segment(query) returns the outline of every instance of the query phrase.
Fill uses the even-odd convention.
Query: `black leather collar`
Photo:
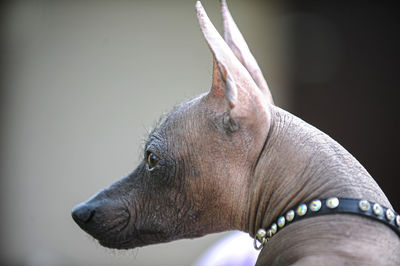
[[[331,197],[326,199],[317,199],[304,203],[300,204],[294,208],[291,209],[281,216],[267,229],[259,229],[254,238],[254,247],[258,250],[262,248],[268,241],[272,237],[280,230],[289,224],[306,218],[314,217],[319,215],[340,213],[355,214],[373,219],[383,223],[391,228],[400,236],[400,215],[391,209],[384,207],[377,203],[362,199],[348,198]]]

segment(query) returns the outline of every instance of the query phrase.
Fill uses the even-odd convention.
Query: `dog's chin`
[[[99,244],[104,247],[106,248],[113,249],[124,250],[133,249],[139,247],[141,247],[147,245],[141,242],[142,241],[135,240],[131,239],[133,240],[119,241],[115,242],[107,240],[98,240]]]
[[[123,235],[109,237],[111,235],[99,237],[95,237],[101,246],[112,249],[125,250],[156,244],[165,243],[176,240],[181,239],[193,238],[200,237],[205,235],[205,231],[201,229],[193,230],[189,232],[181,233],[176,233],[172,235],[161,231],[151,230],[135,230],[129,234],[122,236]]]
[[[123,250],[132,249],[149,245],[154,244],[165,242],[169,242],[171,240],[166,240],[160,239],[158,234],[143,234],[139,236],[136,233],[135,235],[126,239],[117,240],[107,239],[97,239],[100,245],[107,248]]]

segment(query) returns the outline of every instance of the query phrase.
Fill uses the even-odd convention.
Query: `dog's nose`
[[[94,208],[89,205],[85,203],[80,203],[73,208],[72,212],[72,216],[76,223],[81,224],[83,224],[88,223],[93,216],[95,211]]]

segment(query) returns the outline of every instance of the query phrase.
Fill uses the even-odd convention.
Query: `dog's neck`
[[[331,196],[359,198],[364,198],[391,208],[389,201],[374,180],[355,158],[340,145],[328,136],[295,116],[277,107],[272,107],[273,122],[265,145],[250,182],[248,195],[247,211],[244,215],[240,229],[249,233],[252,237],[259,228],[267,229],[280,216],[288,210],[303,202],[318,198],[326,198]],[[399,260],[400,239],[389,227],[375,221],[359,216],[342,214],[338,215],[319,216],[294,223],[282,230],[268,242],[261,253],[258,261],[259,265],[288,265],[297,261],[303,261],[305,265],[319,265],[330,258],[337,266],[347,262],[364,264],[373,261],[377,263]],[[374,251],[381,252],[385,257],[374,256]],[[358,249],[362,241],[365,249]],[[390,242],[390,249],[386,244]]]
[[[265,145],[250,182],[248,208],[247,216],[242,219],[241,230],[248,231],[252,237],[259,228],[266,228],[276,219],[290,208],[302,202],[318,198],[325,198],[331,196],[361,198],[367,199],[381,204],[387,207],[391,207],[389,201],[376,183],[356,159],[340,145],[324,133],[291,114],[277,107],[272,107],[272,125]]]

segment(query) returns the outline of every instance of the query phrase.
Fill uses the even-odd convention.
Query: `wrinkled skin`
[[[121,249],[127,249],[185,238],[193,238],[215,232],[236,229],[248,232],[252,237],[259,228],[265,228],[280,215],[296,204],[316,198],[330,196],[364,198],[391,208],[389,201],[374,180],[355,158],[330,137],[291,114],[275,106],[265,81],[254,59],[248,60],[251,54],[222,0],[222,6],[225,30],[225,42],[216,32],[200,4],[196,6],[201,29],[214,56],[213,81],[211,91],[176,107],[150,135],[145,146],[143,160],[133,172],[74,208],[72,216],[81,228],[97,239],[105,247]],[[365,218],[352,215],[328,215],[308,219],[288,225],[269,241],[260,254],[258,265],[319,265],[323,262],[333,265],[400,265],[400,241],[396,234],[387,226]],[[148,159],[154,154],[159,162],[151,166]]]
[[[217,107],[224,104],[223,99],[215,99],[206,94],[181,105],[171,112],[162,124],[151,133],[145,147],[143,162],[130,174],[96,195],[83,204],[94,207],[94,213],[89,222],[83,223],[78,221],[82,228],[99,240],[102,245],[112,248],[131,248],[183,238],[201,236],[208,233],[234,229],[237,222],[231,214],[238,205],[240,198],[229,196],[233,193],[243,193],[241,187],[248,187],[247,181],[243,177],[248,175],[243,169],[247,171],[253,167],[259,153],[251,140],[257,136],[231,134],[223,124],[224,110]],[[156,153],[160,159],[156,167],[150,171],[146,161],[148,152]],[[211,156],[198,156],[204,153]],[[243,161],[243,155],[249,159]]]

